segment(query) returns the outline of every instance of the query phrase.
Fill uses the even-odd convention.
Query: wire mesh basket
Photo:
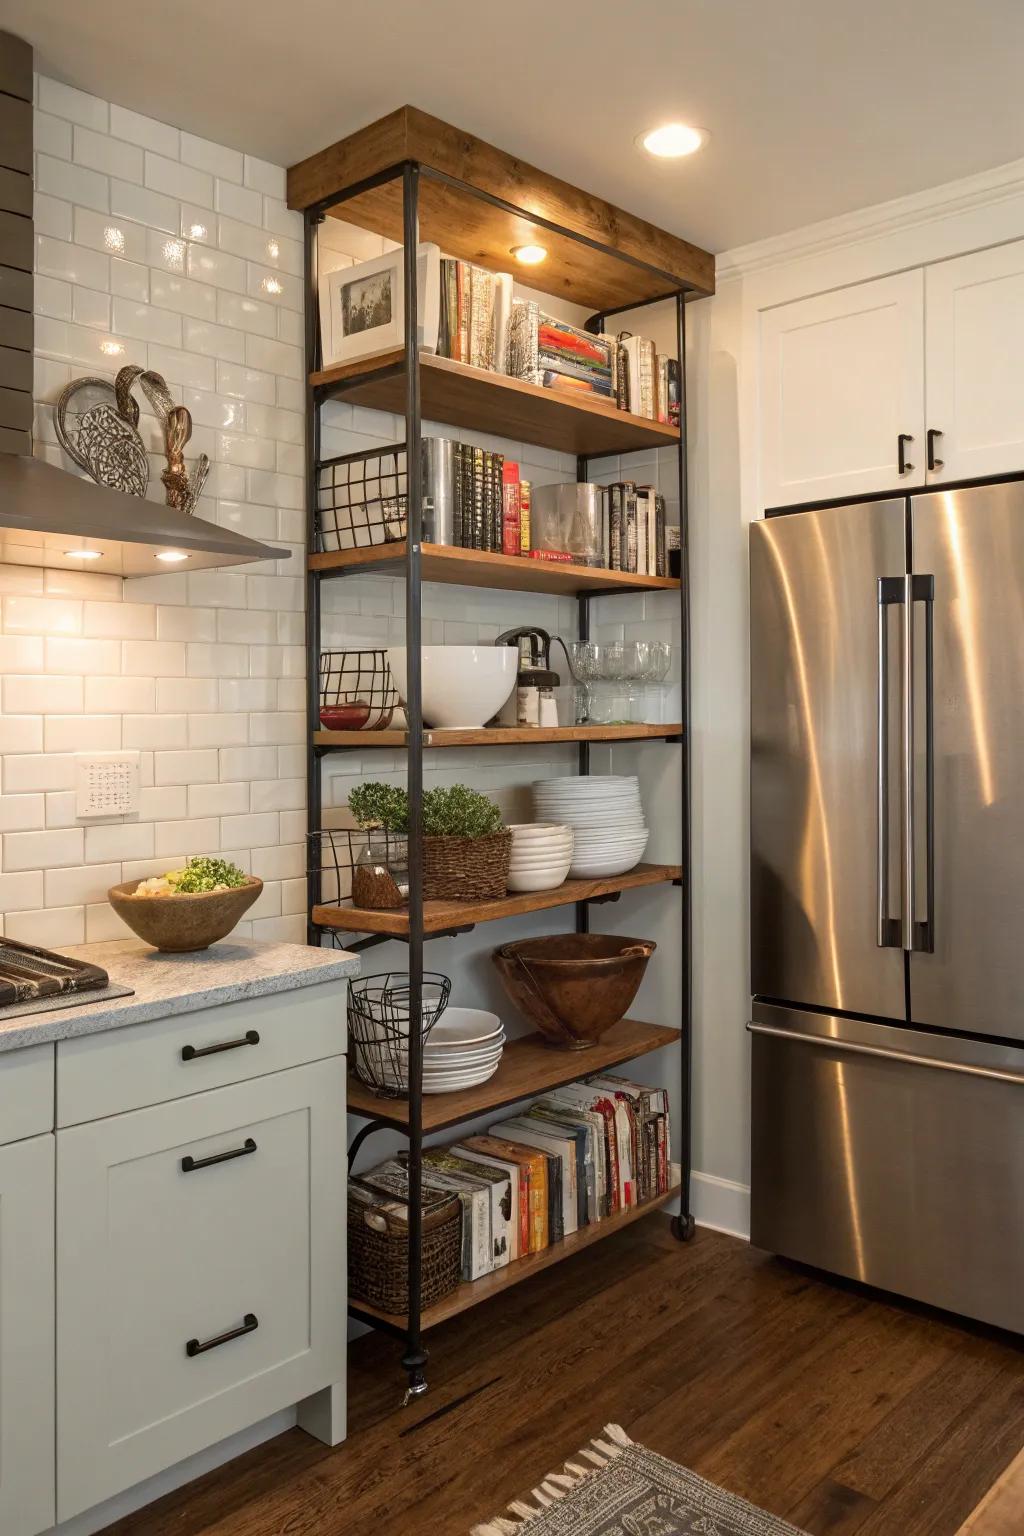
[[[406,451],[403,444],[383,451],[374,450],[344,455],[321,462],[318,469],[317,488],[317,549],[324,552],[370,547],[402,540],[406,537],[407,493]]]
[[[377,829],[365,830],[353,826],[320,830],[310,835],[310,873],[317,877],[320,905],[353,906],[374,910],[398,909],[408,902],[408,842],[406,836]]]
[[[362,978],[349,983],[348,1023],[353,1067],[358,1078],[383,1098],[407,1095],[410,1028],[410,977],[408,972],[389,972]],[[423,972],[421,999],[421,1036],[424,1043],[449,1002],[451,990],[451,980],[441,973]]]
[[[320,722],[325,729],[374,731],[386,729],[390,724],[399,699],[388,664],[386,651],[379,649],[331,650],[322,653],[320,664]]]

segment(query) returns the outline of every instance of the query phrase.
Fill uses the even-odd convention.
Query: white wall
[[[8,937],[57,946],[127,935],[105,900],[110,884],[170,867],[189,854],[220,851],[266,880],[265,889],[240,933],[302,940],[305,926],[303,551],[304,547],[301,220],[284,208],[284,170],[38,77],[35,119],[36,243],[35,451],[69,469],[53,431],[53,404],[66,382],[86,374],[108,377],[130,362],[161,371],[196,423],[186,458],[206,452],[213,463],[199,515],[293,551],[293,559],[222,571],[170,572],[128,581],[110,575],[0,567],[0,750],[2,754],[0,916]],[[113,822],[82,824],[75,819],[73,752],[139,748],[143,785],[140,815]],[[150,495],[162,501],[160,438],[153,417],[142,417],[151,463]]]
[[[695,1018],[697,1062],[695,1166],[700,1171],[696,1204],[707,1218],[746,1231],[749,1166],[749,1053],[743,1025],[749,1009],[748,806],[749,721],[747,547],[749,522],[763,514],[758,489],[759,405],[757,393],[759,317],[765,308],[1024,237],[1024,165],[1023,160],[955,183],[809,227],[719,257],[717,296],[692,307],[691,363],[696,367],[696,400],[691,391],[691,426],[695,434],[691,486],[693,627],[694,873],[697,919]]]

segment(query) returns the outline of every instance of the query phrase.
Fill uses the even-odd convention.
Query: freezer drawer
[[[1024,1049],[755,1003],[752,1022],[752,1242],[761,1248],[931,1304],[1024,1333]]]

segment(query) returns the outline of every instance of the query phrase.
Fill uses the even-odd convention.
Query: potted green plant
[[[511,848],[511,833],[503,826],[500,809],[486,796],[464,784],[429,789],[423,796],[424,867],[424,899],[457,900],[482,900],[498,898],[506,894]]]
[[[378,910],[395,909],[404,905],[408,898],[407,842],[408,816],[408,798],[404,788],[369,780],[350,791],[348,806],[364,836],[353,860],[352,895],[354,906]]]

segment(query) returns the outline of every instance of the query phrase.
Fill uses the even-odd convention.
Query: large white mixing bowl
[[[518,651],[510,646],[429,645],[422,647],[422,713],[425,726],[441,729],[469,729],[481,727],[500,710],[515,686],[518,662]],[[404,707],[407,701],[407,647],[388,648],[387,659],[394,681]]]

